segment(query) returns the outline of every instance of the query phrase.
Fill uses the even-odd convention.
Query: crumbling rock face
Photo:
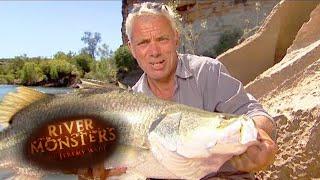
[[[260,74],[282,60],[285,55],[287,50],[292,43],[303,23],[309,20],[311,11],[319,4],[319,0],[309,0],[307,1],[301,0],[290,1],[282,1],[276,5],[263,24],[257,33],[247,39],[241,44],[229,50],[217,58],[228,68],[228,69],[234,77],[246,84],[253,80]]]
[[[279,151],[274,164],[267,170],[260,173],[256,176],[261,178],[282,179],[288,179],[301,178],[303,179],[320,178],[320,155],[319,151],[320,147],[320,140],[319,142],[320,133],[320,56],[319,60],[313,63],[304,70],[293,77],[285,81],[271,92],[264,95],[259,99],[263,105],[275,118],[278,129],[277,132],[277,143],[279,147]]]
[[[310,20],[303,25],[299,31],[292,45],[288,48],[288,52],[284,58],[278,63],[261,74],[253,81],[248,84],[246,88],[250,92],[256,97],[258,98],[267,93],[271,91],[281,84],[282,84],[284,80],[291,78],[308,66],[320,58],[320,29],[315,25],[320,23],[320,6],[318,5],[311,14]],[[319,5],[320,3],[318,0],[317,2]],[[258,87],[265,87],[263,88],[256,88]],[[268,40],[264,43],[267,44]],[[262,45],[261,49],[264,49]],[[306,34],[303,32],[308,32]]]
[[[320,172],[319,170],[320,166],[320,156],[319,152],[320,144],[318,139],[320,135],[320,114],[319,107],[315,107],[307,110],[300,110],[291,112],[289,116],[281,116],[276,119],[279,127],[277,135],[278,135],[277,142],[279,146],[279,151],[275,163],[267,170],[259,173],[255,176],[260,179],[303,179],[320,178]]]
[[[263,21],[272,9],[279,1],[275,0],[262,1],[256,0],[240,1],[230,0],[218,1],[214,0],[208,1],[203,1],[199,0],[190,8],[185,11],[179,11],[183,21],[182,25],[181,52],[194,53],[213,57],[217,57],[217,48],[221,35],[226,34],[230,34],[227,36],[236,36],[237,33],[241,34],[260,25],[260,22]]]
[[[320,135],[320,29],[317,27],[320,22],[320,1],[317,6],[312,12],[309,21],[304,24],[298,32],[294,40],[292,45],[288,48],[286,56],[278,63],[264,72],[246,86],[246,90],[256,96],[264,107],[274,118],[278,127],[277,132],[277,142],[279,149],[275,162],[270,168],[257,174],[257,178],[266,179],[305,179],[320,178],[320,155],[319,151],[320,147],[320,143],[319,139]]]
[[[320,40],[320,30],[319,26],[320,18],[320,11],[319,4],[311,13],[310,18],[308,22],[304,24],[298,32],[296,37],[291,46],[288,48],[287,53],[291,53],[292,51],[306,47],[314,42],[314,41],[319,40]]]

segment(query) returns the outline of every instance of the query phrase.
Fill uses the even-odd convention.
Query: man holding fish
[[[233,114],[244,114],[253,119],[258,130],[258,139],[259,143],[248,147],[245,153],[233,157],[221,167],[219,171],[208,175],[207,178],[214,177],[234,178],[238,179],[245,178],[254,178],[251,172],[255,172],[263,169],[269,166],[273,162],[277,150],[277,146],[274,139],[275,133],[275,125],[272,118],[271,118],[253,96],[245,92],[242,83],[231,76],[226,69],[218,60],[194,55],[182,54],[177,54],[177,49],[179,45],[179,34],[172,10],[167,6],[160,3],[149,3],[136,4],[128,16],[126,22],[126,33],[129,39],[128,43],[130,50],[141,68],[144,72],[140,79],[132,89],[136,92],[141,92],[149,96],[157,97],[165,100],[174,101],[183,104],[210,111]],[[104,171],[102,167],[97,167],[92,170],[96,172],[102,172],[106,176],[105,172],[108,172],[107,176],[111,176],[115,174],[121,174],[124,170],[114,170]]]

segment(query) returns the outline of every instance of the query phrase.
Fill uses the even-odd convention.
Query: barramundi
[[[106,168],[127,167],[127,176],[131,173],[143,177],[169,179],[199,179],[211,173],[217,172],[221,166],[233,156],[238,155],[245,152],[248,146],[257,143],[257,129],[252,119],[244,115],[235,115],[210,112],[169,101],[148,97],[140,93],[136,93],[126,90],[114,88],[100,88],[59,95],[46,94],[26,87],[18,87],[16,92],[12,92],[5,96],[0,106],[0,121],[5,128],[0,132],[0,168],[11,169],[16,173],[28,177],[43,177],[49,174],[62,173],[69,168],[84,168],[104,161]]]

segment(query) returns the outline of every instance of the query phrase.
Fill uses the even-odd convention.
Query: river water
[[[74,90],[71,88],[61,88],[43,87],[29,87],[38,90],[45,93],[54,94],[58,94],[71,92]],[[12,85],[0,85],[0,101],[2,101],[3,97],[10,92],[15,92],[17,87],[18,86]],[[63,179],[63,180],[72,179],[77,179],[77,177],[72,175],[49,175],[51,176],[46,176],[42,179],[54,180]],[[0,179],[12,179],[13,174],[14,175],[12,171],[5,169],[0,169]],[[2,128],[0,125],[0,132]]]

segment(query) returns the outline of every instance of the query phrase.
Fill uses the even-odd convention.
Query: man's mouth
[[[160,60],[162,61],[155,62],[151,62],[152,65],[156,65],[161,64],[166,60]]]
[[[163,60],[156,62],[152,62],[150,63],[154,69],[159,70],[163,68],[164,66],[164,64],[165,60]]]

